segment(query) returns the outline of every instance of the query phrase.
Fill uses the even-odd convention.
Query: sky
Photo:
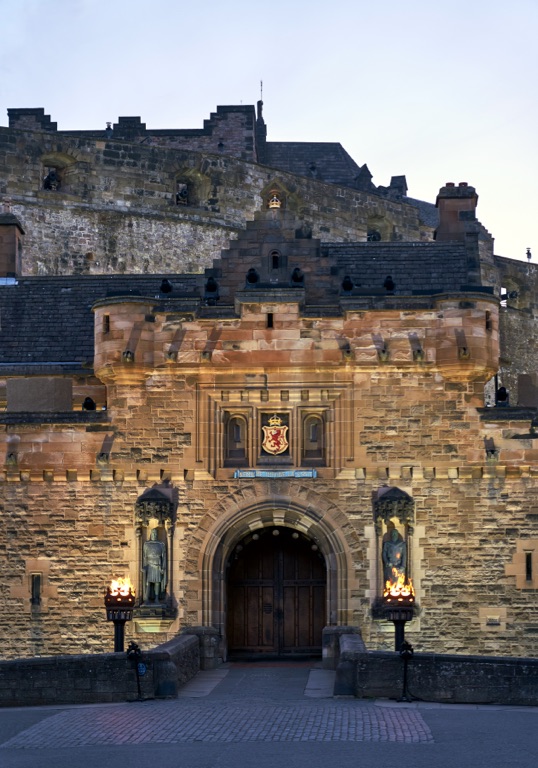
[[[434,202],[439,188],[447,182],[468,182],[479,192],[478,217],[495,239],[496,254],[523,260],[530,246],[538,263],[538,0],[406,0],[225,0],[0,0],[0,125],[8,125],[8,107],[43,107],[60,129],[98,129],[119,116],[140,115],[149,128],[199,128],[217,105],[256,104],[263,80],[264,115],[270,141],[339,141],[359,165],[367,163],[376,185],[388,185],[391,176],[406,174],[410,196]]]

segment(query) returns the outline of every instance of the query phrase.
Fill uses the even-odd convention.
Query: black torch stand
[[[114,622],[114,652],[124,652],[125,625],[126,621],[130,621],[132,618],[132,609],[120,608],[107,608],[107,620]]]
[[[405,624],[413,618],[414,613],[413,606],[408,603],[406,604],[396,600],[392,605],[387,601],[385,609],[385,617],[394,624],[395,632],[395,639],[394,650],[399,653],[405,641]]]
[[[125,625],[125,620],[121,619],[113,619],[114,625],[114,652],[124,652]]]
[[[114,652],[118,652],[122,653],[124,649],[125,625],[126,621],[132,620],[135,597],[130,591],[128,595],[112,594],[108,588],[105,598],[105,603],[107,620],[114,623]]]
[[[405,642],[405,626],[407,619],[403,620],[399,619],[397,620],[393,620],[395,631],[395,644],[394,649],[396,652],[400,652],[402,647]]]

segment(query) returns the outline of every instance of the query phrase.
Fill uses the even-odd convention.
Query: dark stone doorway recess
[[[324,559],[315,542],[301,533],[285,527],[271,527],[258,530],[244,538],[236,547],[230,558],[227,581],[228,590],[227,631],[229,658],[286,658],[316,656],[321,655],[322,630],[326,623],[326,569]]]

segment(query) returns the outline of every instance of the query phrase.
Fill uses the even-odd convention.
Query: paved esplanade
[[[121,704],[0,710],[0,765],[4,768],[24,766],[66,768],[117,766],[163,768],[187,768],[252,766],[259,768],[280,766],[317,768],[332,763],[339,766],[442,768],[446,767],[531,768],[538,767],[538,708],[523,708],[429,705],[425,703],[405,704],[383,701],[372,702],[331,698],[333,673],[304,664],[256,664],[231,664],[213,672],[202,673],[184,688],[177,700],[136,702]]]

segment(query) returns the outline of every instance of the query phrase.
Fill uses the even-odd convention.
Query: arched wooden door
[[[322,630],[326,623],[326,571],[324,559],[314,542],[290,528],[277,527],[260,529],[246,537],[237,545],[230,559],[227,582],[227,625],[228,651],[230,656],[267,654],[272,656],[321,655]]]

